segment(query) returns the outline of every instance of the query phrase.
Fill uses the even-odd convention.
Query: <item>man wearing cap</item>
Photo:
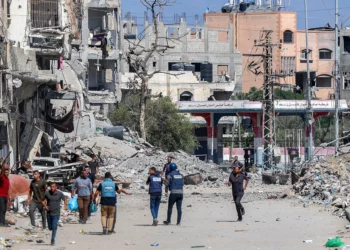
[[[171,193],[169,197],[168,205],[167,220],[163,222],[165,225],[169,225],[171,223],[171,219],[172,211],[174,205],[176,202],[177,212],[177,225],[181,225],[182,211],[183,192],[184,180],[182,175],[179,171],[176,164],[171,162],[170,167],[170,173],[165,181],[167,186],[168,186]]]
[[[170,170],[170,165],[175,157],[172,155],[168,155],[167,160],[168,162],[164,165],[163,170],[163,175],[166,179],[168,175],[169,175],[171,171]],[[169,186],[165,185],[165,195],[168,196],[168,187]]]

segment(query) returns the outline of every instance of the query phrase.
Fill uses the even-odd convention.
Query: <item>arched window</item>
[[[321,88],[332,88],[332,76],[324,74],[322,75],[320,75],[316,77],[316,87]]]
[[[193,95],[192,93],[188,91],[185,91],[181,93],[180,96],[180,101],[192,101]]]
[[[286,30],[283,35],[283,39],[284,43],[293,43],[293,32],[289,30]]]
[[[332,58],[332,50],[326,49],[320,49],[319,52],[319,59],[322,60],[331,60]]]

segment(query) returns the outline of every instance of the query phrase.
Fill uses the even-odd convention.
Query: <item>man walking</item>
[[[177,166],[175,163],[171,163],[170,166],[170,171],[171,171],[166,180],[166,185],[168,186],[171,193],[169,197],[167,216],[167,220],[163,222],[166,226],[167,225],[171,223],[171,219],[172,211],[174,205],[176,202],[177,212],[177,225],[181,225],[182,212],[183,190],[184,182],[183,177],[180,173],[177,168]]]
[[[147,180],[146,184],[149,185],[150,203],[150,207],[151,213],[153,217],[153,226],[157,226],[158,224],[158,213],[161,200],[162,186],[162,179],[160,175],[157,172],[155,167],[151,167],[149,170],[149,175],[150,175]]]
[[[38,209],[41,214],[42,220],[42,229],[45,230],[46,228],[46,212],[42,204],[42,201],[45,195],[45,194],[47,187],[46,181],[43,179],[41,179],[39,171],[38,172],[37,170],[33,172],[33,176],[34,178],[31,182],[27,201],[27,205],[29,205],[29,214],[31,222],[32,227],[34,228],[36,227],[35,220],[35,210]]]
[[[175,157],[172,155],[168,155],[167,159],[167,163],[164,165],[163,170],[163,174],[164,178],[168,178],[167,177],[170,173],[171,172],[170,169],[170,165],[174,159]],[[165,186],[165,195],[167,198],[168,194],[168,186]]]
[[[237,167],[241,168],[240,169],[244,167],[244,165],[238,160],[238,156],[235,156],[233,161],[232,164],[232,168]]]
[[[245,213],[245,211],[241,203],[241,200],[244,194],[244,189],[245,191],[249,182],[248,179],[245,174],[241,172],[239,167],[237,166],[236,166],[230,175],[228,185],[232,186],[232,192],[233,198],[235,203],[238,216],[238,221],[242,221],[243,217],[242,217]],[[243,188],[243,185],[243,184],[245,180],[245,184]]]
[[[89,178],[92,184],[92,190],[94,185],[94,184],[96,180],[96,178],[95,174],[91,173],[91,170],[89,166],[85,166],[85,171],[86,171],[88,175],[87,174],[87,178]],[[93,198],[91,194],[90,199],[90,203],[88,209],[88,220],[90,220],[91,214],[91,203],[93,202]]]
[[[99,162],[97,161],[97,157],[98,156],[94,155],[92,156],[92,160],[88,162],[88,166],[90,167],[91,173],[95,174],[93,175],[98,175],[99,171]]]
[[[103,229],[103,234],[112,234],[115,210],[116,208],[117,197],[116,193],[120,194],[121,192],[128,195],[132,195],[131,194],[122,189],[119,189],[117,184],[113,182],[111,172],[105,173],[105,178],[103,182],[99,184],[94,196],[95,200],[95,203],[97,203],[97,198],[100,194],[101,198],[100,205],[101,203],[101,221]]]
[[[50,186],[50,190],[45,193],[43,198],[42,201],[42,205],[44,208],[48,213],[47,217],[48,227],[51,232],[52,230],[51,242],[51,246],[55,245],[55,241],[58,225],[58,223],[60,219],[60,211],[61,201],[63,200],[65,205],[65,209],[67,209],[67,200],[63,193],[62,192],[57,190],[57,185],[53,182]]]
[[[80,177],[77,178],[72,188],[71,196],[74,197],[74,196],[77,191],[78,197],[79,217],[80,218],[79,222],[82,224],[86,224],[87,219],[88,215],[88,210],[90,203],[90,198],[92,194],[92,185],[91,180],[87,177],[87,173],[84,169],[84,171],[82,171]]]
[[[10,227],[10,226],[6,224],[5,220],[7,209],[8,203],[11,199],[11,197],[9,195],[10,182],[9,179],[9,169],[3,166],[1,170],[0,177],[0,227]]]

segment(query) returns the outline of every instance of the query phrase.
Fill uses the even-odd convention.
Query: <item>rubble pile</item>
[[[226,185],[223,183],[227,182],[230,174],[230,170],[225,171],[216,164],[206,163],[200,160],[196,157],[188,154],[182,151],[178,151],[174,153],[167,153],[159,150],[153,150],[152,153],[138,152],[135,156],[130,158],[118,165],[118,161],[115,159],[110,159],[109,164],[100,168],[101,175],[109,170],[118,181],[128,183],[135,183],[130,186],[136,188],[143,186],[148,176],[148,169],[151,167],[156,167],[158,171],[162,172],[165,163],[169,154],[175,155],[175,161],[179,168],[181,173],[185,176],[200,174],[202,182],[199,184],[209,187],[220,187]],[[254,183],[261,183],[261,177],[256,174],[253,174],[251,180]]]
[[[346,154],[336,157],[329,156],[317,162],[312,163],[308,168],[303,170],[303,173],[298,182],[293,185],[294,191],[300,196],[298,197],[304,204],[304,206],[314,203],[323,205],[327,207],[332,208],[332,212],[336,213],[341,216],[345,214],[349,220],[350,218],[350,196],[348,195],[350,190],[350,154]]]

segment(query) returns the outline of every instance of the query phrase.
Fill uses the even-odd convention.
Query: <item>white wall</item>
[[[27,40],[25,39],[26,31],[28,35],[29,29],[29,24],[27,28],[27,17],[29,20],[29,16],[27,16],[28,10],[28,1],[26,0],[12,0],[10,5],[10,9],[11,19],[9,22],[9,26],[8,30],[9,38],[11,41],[15,41],[17,47],[19,42],[20,44],[20,48],[24,48],[27,44]]]

